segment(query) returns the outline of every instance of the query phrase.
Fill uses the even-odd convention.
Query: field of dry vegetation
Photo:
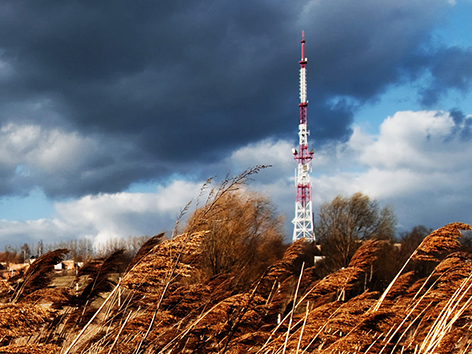
[[[397,269],[383,285],[378,276],[387,250],[392,250],[388,240],[372,238],[362,240],[346,266],[325,275],[322,262],[314,264],[314,257],[319,251],[314,244],[300,240],[287,247],[282,244],[281,222],[265,199],[255,194],[241,193],[242,184],[255,169],[225,182],[218,188],[210,191],[207,201],[191,215],[182,233],[168,239],[162,234],[150,238],[123,271],[116,277],[123,251],[118,249],[106,258],[91,261],[80,270],[72,284],[79,283],[79,287],[51,287],[52,266],[68,251],[61,249],[49,252],[39,258],[25,273],[13,280],[0,282],[0,353],[13,353],[293,353],[467,353],[471,344],[472,254],[465,251],[463,245],[464,231],[472,230],[468,224],[452,223],[430,233]]]

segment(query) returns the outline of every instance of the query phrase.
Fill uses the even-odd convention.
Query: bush
[[[283,218],[276,214],[274,206],[267,198],[254,192],[235,190],[222,195],[213,203],[211,212],[205,207],[198,208],[190,217],[187,223],[186,232],[206,231],[202,249],[201,268],[204,278],[209,278],[219,274],[232,272],[236,273],[240,284],[244,285],[249,283],[261,275],[270,264],[283,256],[284,249],[282,228]]]

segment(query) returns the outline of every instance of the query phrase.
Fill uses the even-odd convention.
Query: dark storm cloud
[[[312,138],[318,142],[348,139],[354,111],[359,104],[373,99],[389,85],[404,79],[405,69],[412,78],[425,67],[411,64],[414,51],[428,40],[428,33],[438,22],[439,16],[447,6],[445,1],[347,1],[198,1],[142,1],[133,3],[115,0],[95,2],[74,1],[52,2],[7,1],[0,4],[0,65],[0,119],[2,124],[12,121],[76,131],[84,137],[93,134],[102,141],[104,164],[98,166],[93,156],[77,168],[90,172],[62,178],[64,184],[41,182],[50,195],[61,195],[120,190],[133,181],[156,177],[223,158],[236,147],[271,136],[296,136],[297,126],[299,38],[301,30],[305,29],[307,38],[309,111]],[[116,153],[116,143],[108,144],[108,139],[125,142],[132,147],[126,154]],[[457,85],[453,79],[442,78],[450,86]],[[45,169],[40,175],[47,180]],[[337,104],[330,104],[334,96]]]
[[[455,89],[461,92],[467,92],[470,88],[472,81],[472,48],[464,49],[457,47],[452,47],[439,50],[431,55],[423,59],[426,64],[426,69],[431,73],[432,80],[431,84],[421,92],[421,102],[426,106],[433,106],[444,95],[451,89]]]
[[[379,1],[369,0],[358,2],[347,0],[339,0],[330,2],[313,2],[309,12],[303,17],[308,28],[309,38],[315,39],[311,65],[311,70],[316,69],[313,79],[327,95],[344,95],[354,97],[362,102],[370,99],[384,90],[389,84],[398,82],[406,77],[414,76],[419,68],[412,65],[415,52],[429,41],[429,33],[440,21],[440,14],[447,10],[447,1],[438,0],[426,3],[420,0],[406,1]]]

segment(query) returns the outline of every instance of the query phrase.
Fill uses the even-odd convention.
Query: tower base
[[[292,222],[294,225],[294,229],[292,242],[305,237],[305,241],[314,242],[315,240],[315,235],[313,229],[313,222],[312,205],[311,201],[302,206],[300,202],[297,202],[296,205],[295,217]]]

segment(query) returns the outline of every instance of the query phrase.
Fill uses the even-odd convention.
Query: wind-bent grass
[[[313,267],[305,266],[303,255],[306,249],[303,243],[294,243],[287,251],[285,256],[268,268],[264,275],[243,290],[232,287],[239,274],[229,274],[200,282],[188,282],[188,274],[198,274],[198,266],[192,257],[198,254],[200,239],[205,237],[205,232],[194,238],[190,233],[162,242],[157,238],[144,250],[87,323],[78,334],[73,326],[64,325],[72,309],[68,307],[58,311],[35,307],[22,318],[19,313],[14,314],[23,321],[30,320],[31,325],[41,329],[36,335],[26,330],[18,342],[0,347],[0,351],[7,353],[18,353],[19,345],[30,345],[30,354],[36,353],[40,342],[64,350],[64,354],[81,353],[85,354],[190,352],[227,354],[240,353],[302,354],[355,353],[363,354],[408,353],[428,354],[442,350],[440,346],[455,339],[449,335],[467,331],[472,300],[472,265],[469,256],[456,253],[445,259],[425,279],[417,280],[405,272],[406,264],[380,297],[376,292],[361,292],[363,275],[369,271],[376,258],[376,250],[382,243],[368,242],[361,246],[349,266],[322,279],[317,278]],[[431,238],[417,249],[407,262],[436,259],[438,263],[446,252],[452,251],[463,223],[433,233],[437,239]],[[457,346],[450,350],[454,353],[466,353],[472,340],[465,334]],[[5,337],[2,331],[9,323],[7,318],[0,318],[0,343]],[[9,304],[4,310],[6,316],[19,309],[20,304]],[[338,295],[346,291],[346,301],[341,301]],[[122,298],[118,301],[118,289],[123,289]],[[433,244],[434,240],[442,242],[442,246]],[[277,323],[277,315],[284,317]],[[397,289],[407,289],[402,293]]]
[[[398,273],[383,293],[372,310],[374,312],[378,311],[384,300],[398,278],[412,259],[429,259],[436,260],[436,257],[442,253],[453,250],[461,246],[458,240],[462,235],[461,230],[471,231],[472,229],[470,225],[462,223],[452,223],[434,231],[424,239],[414,252],[412,253]]]

